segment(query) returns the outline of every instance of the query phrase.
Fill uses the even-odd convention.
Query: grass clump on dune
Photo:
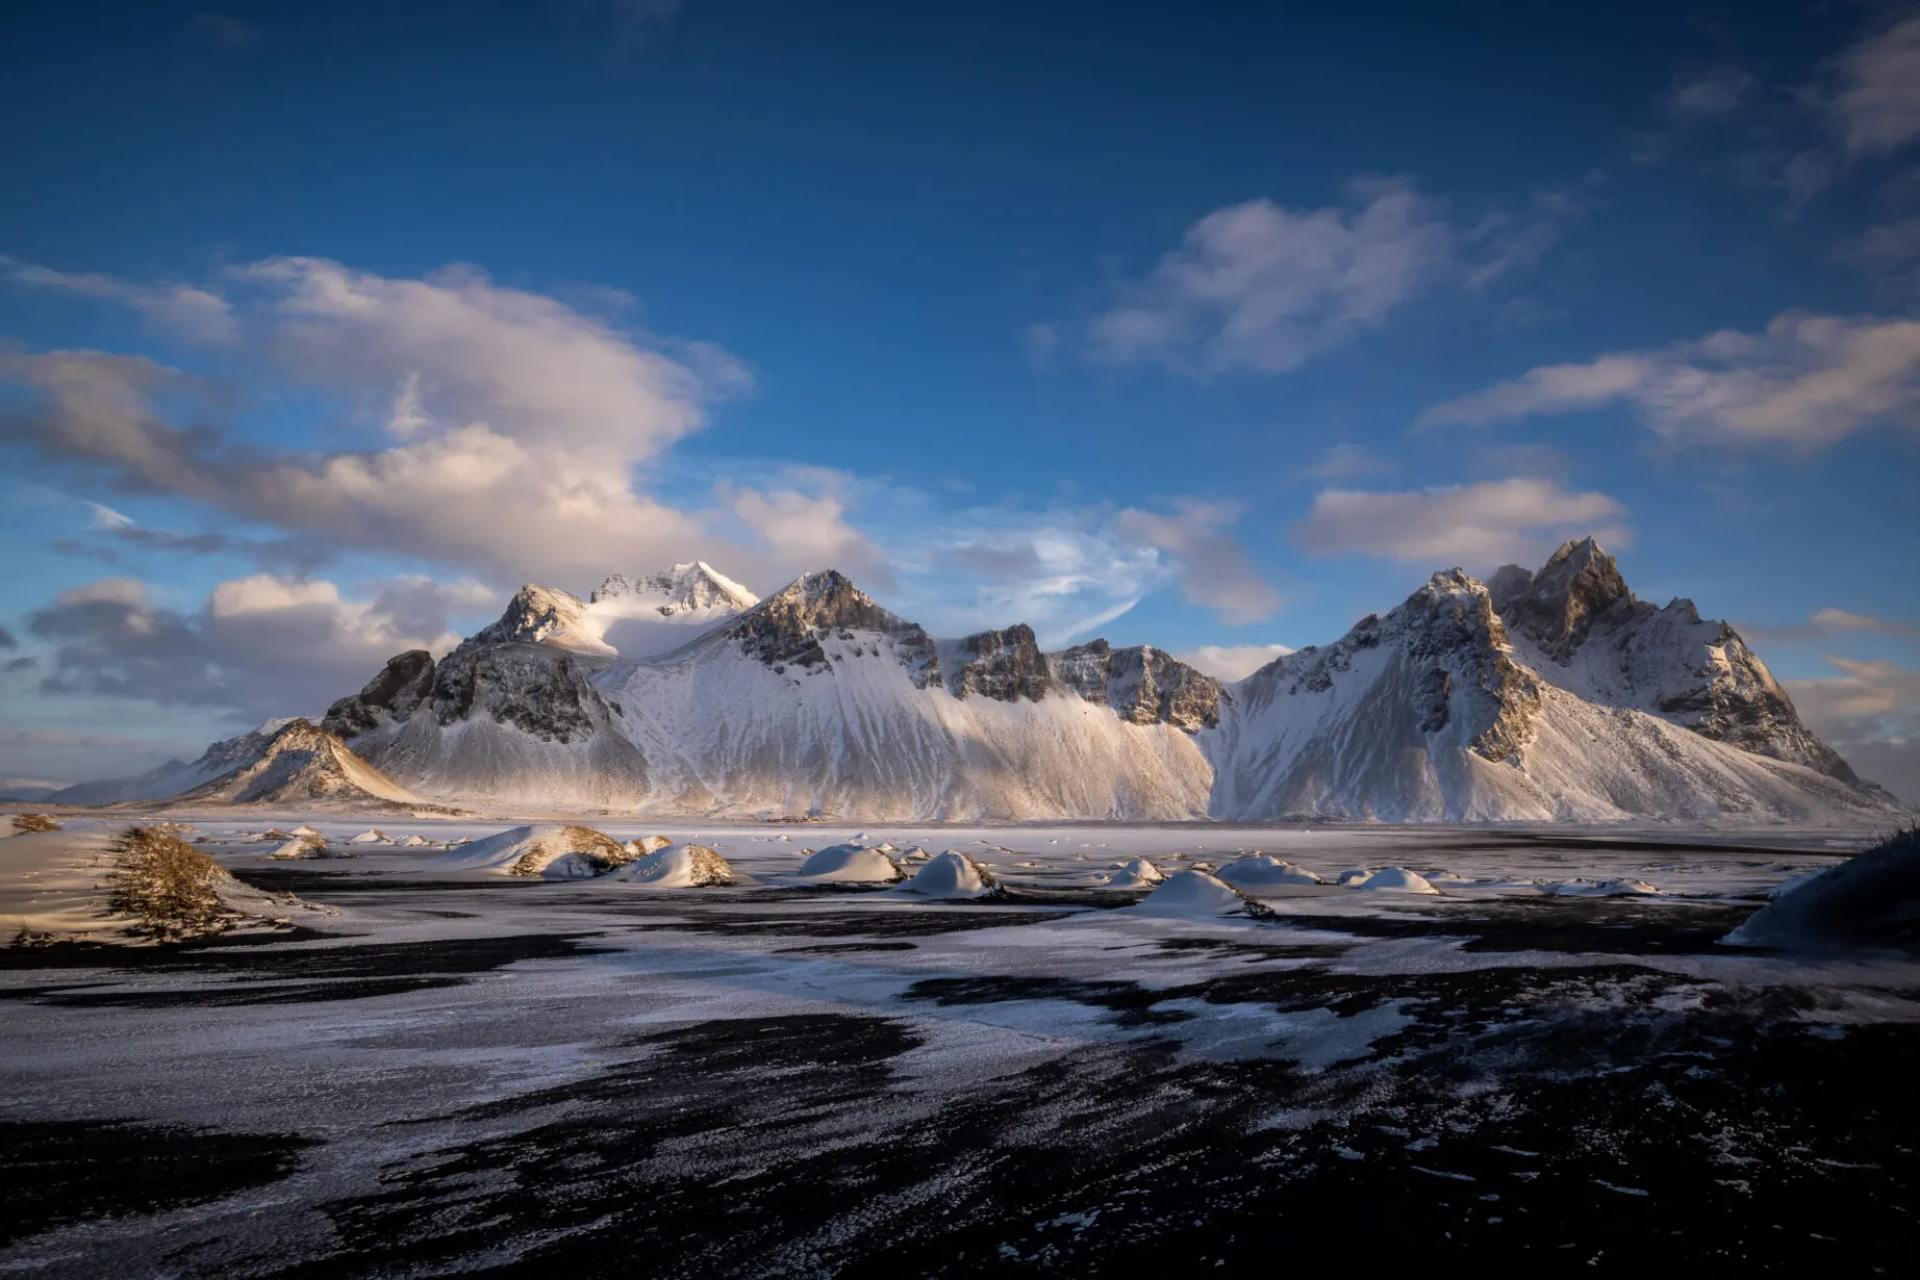
[[[111,906],[115,912],[134,918],[136,930],[163,942],[225,930],[242,918],[223,903],[217,888],[229,876],[213,859],[174,835],[151,827],[134,827],[115,839],[107,848],[114,858]]]
[[[25,834],[57,831],[62,829],[60,824],[49,815],[41,813],[28,813],[15,816],[12,821],[13,830],[17,833]]]

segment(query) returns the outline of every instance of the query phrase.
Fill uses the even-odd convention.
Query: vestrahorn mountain
[[[1633,597],[1612,558],[1590,539],[1563,545],[1537,573],[1507,565],[1484,584],[1458,569],[1437,573],[1394,610],[1364,618],[1335,643],[1289,654],[1225,686],[1154,647],[1113,648],[1104,639],[1044,653],[1027,625],[943,640],[883,608],[835,570],[809,574],[762,601],[700,562],[632,580],[614,575],[587,600],[529,584],[498,620],[437,661],[423,650],[396,655],[359,693],[336,701],[320,726],[393,785],[432,802],[544,809],[587,808],[747,819],[812,815],[858,821],[1074,819],[1157,820],[1602,821],[1632,819],[1883,822],[1900,808],[1802,725],[1787,695],[1735,631],[1678,599],[1661,609]],[[627,658],[607,639],[611,620],[638,617],[687,639],[663,652]],[[215,746],[203,762],[174,768],[209,797],[215,764],[245,767],[253,737]]]

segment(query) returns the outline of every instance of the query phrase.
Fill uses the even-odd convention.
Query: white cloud
[[[41,684],[46,692],[113,696],[168,705],[200,705],[254,718],[291,713],[319,714],[331,700],[358,687],[394,653],[415,647],[444,652],[459,640],[448,625],[450,612],[498,605],[498,595],[468,580],[445,585],[414,577],[367,583],[372,599],[348,598],[330,581],[291,579],[262,574],[217,584],[197,612],[182,613],[154,603],[144,583],[130,578],[103,579],[62,592],[51,605],[28,616],[29,631],[52,648],[51,673]]]
[[[1294,652],[1292,648],[1279,644],[1249,644],[1229,646],[1205,645],[1174,653],[1175,657],[1202,672],[1224,682],[1237,682],[1278,658]]]
[[[228,301],[193,284],[141,285],[99,273],[67,273],[0,255],[0,277],[25,285],[121,303],[140,313],[158,330],[191,342],[226,342],[237,336]]]
[[[751,385],[745,366],[713,347],[621,330],[549,297],[496,285],[474,268],[450,269],[423,279],[388,279],[319,258],[273,258],[229,271],[242,303],[229,314],[245,339],[241,352],[264,352],[266,375],[305,383],[382,429],[386,442],[369,448],[318,454],[239,447],[203,424],[220,408],[207,383],[143,358],[82,351],[27,353],[0,348],[0,375],[40,391],[39,402],[0,419],[0,432],[24,440],[48,457],[92,463],[123,487],[181,495],[329,548],[367,548],[465,568],[493,579],[587,584],[613,567],[632,572],[698,556],[716,560],[762,585],[820,565],[802,557],[821,553],[862,561],[860,537],[839,520],[834,500],[801,484],[749,494],[685,495],[672,504],[636,489],[636,476],[703,421],[705,403]]]
[[[1885,661],[1855,661],[1829,656],[1827,660],[1840,674],[1825,678],[1782,682],[1806,723],[1840,752],[1862,776],[1878,782],[1909,803],[1920,803],[1920,672]]]
[[[131,518],[112,508],[96,502],[88,501],[84,504],[90,509],[91,514],[90,527],[96,530],[111,531],[129,528],[135,523]]]
[[[1722,66],[1708,69],[1677,80],[1668,92],[1666,100],[1669,110],[1680,117],[1712,116],[1728,114],[1740,106],[1754,86],[1755,80],[1752,74],[1736,67]]]
[[[1614,522],[1624,513],[1620,503],[1601,493],[1569,492],[1545,478],[1515,478],[1405,492],[1327,490],[1317,494],[1307,516],[1291,528],[1292,541],[1313,556],[1363,555],[1436,568],[1457,564],[1484,569],[1507,562],[1537,563],[1545,549],[1569,537],[1591,535],[1612,546],[1631,545],[1631,530]]]
[[[1374,456],[1361,447],[1343,442],[1331,446],[1319,461],[1300,470],[1296,475],[1305,479],[1328,481],[1357,479],[1391,470],[1393,465]]]
[[[1669,439],[1820,446],[1877,425],[1920,426],[1920,321],[1896,318],[1840,317],[1791,311],[1776,318],[1761,335],[1728,331],[1650,351],[1609,354],[1590,362],[1536,368],[1516,379],[1427,409],[1416,420],[1417,428],[1456,424],[1481,426],[1504,420],[1628,404],[1648,427]]]
[[[1519,211],[1496,211],[1465,229],[1449,219],[1446,202],[1422,194],[1409,179],[1369,177],[1350,181],[1346,206],[1291,210],[1263,197],[1220,208],[1196,222],[1145,278],[1121,285],[1116,305],[1094,319],[1086,335],[1089,354],[1102,363],[1156,362],[1196,376],[1233,371],[1288,372],[1381,326],[1393,312],[1444,281],[1479,290],[1512,270],[1539,259],[1583,206],[1572,190],[1539,191]],[[1055,326],[1038,326],[1028,334],[1030,354],[1038,337],[1049,354],[1061,336]]]
[[[1260,621],[1272,615],[1280,606],[1280,596],[1256,573],[1238,542],[1222,531],[1238,520],[1238,509],[1232,504],[1185,499],[1176,502],[1174,514],[1168,515],[1128,508],[1115,514],[1113,526],[1120,535],[1169,554],[1178,562],[1178,581],[1186,600],[1212,611],[1221,621],[1234,625]]]
[[[1920,137],[1920,15],[1896,22],[1852,46],[1834,61],[1840,86],[1829,104],[1849,152],[1857,156],[1879,155],[1893,151]]]
[[[1825,607],[1816,611],[1802,624],[1783,626],[1754,625],[1743,629],[1755,635],[1778,641],[1804,641],[1824,639],[1847,634],[1882,634],[1910,640],[1920,640],[1920,625],[1863,614],[1833,607]]]
[[[1093,354],[1107,362],[1157,360],[1203,373],[1243,368],[1268,373],[1287,371],[1373,327],[1445,273],[1452,263],[1455,234],[1441,204],[1420,194],[1409,181],[1390,179],[1354,183],[1355,207],[1291,211],[1263,198],[1219,209],[1197,222],[1147,278],[1123,290],[1123,302],[1093,323]]]
[[[729,510],[769,547],[779,548],[783,559],[810,569],[836,567],[851,578],[869,577],[875,586],[885,586],[891,580],[879,551],[865,536],[845,523],[845,499],[838,491],[840,478],[833,473],[815,472],[824,482],[827,490],[811,494],[792,489],[769,492],[753,487],[735,487],[723,481],[718,493]]]
[[[1887,294],[1896,297],[1920,293],[1920,216],[1910,216],[1873,227],[1841,244],[1835,253],[1838,258],[1871,274]]]

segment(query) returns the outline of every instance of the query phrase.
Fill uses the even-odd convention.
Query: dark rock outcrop
[[[1146,645],[1115,650],[1102,638],[1048,656],[1054,679],[1087,701],[1109,705],[1121,718],[1136,724],[1168,723],[1189,733],[1218,726],[1223,693],[1219,682],[1162,651]]]
[[[1008,703],[1022,697],[1037,702],[1047,694],[1051,681],[1047,660],[1038,645],[1031,627],[1019,623],[1003,631],[988,630],[955,642],[949,656],[950,664],[956,663],[946,674],[948,690],[960,699],[974,693]]]

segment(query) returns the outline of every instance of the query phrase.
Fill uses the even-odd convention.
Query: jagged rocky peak
[[[724,630],[746,653],[781,671],[793,666],[809,671],[832,671],[827,642],[837,640],[864,654],[869,641],[876,656],[884,644],[913,675],[916,685],[923,688],[939,676],[935,644],[921,627],[884,609],[835,569],[806,574],[736,618]]]
[[[1368,614],[1337,642],[1323,647],[1310,646],[1275,660],[1249,679],[1264,682],[1277,694],[1292,697],[1325,694],[1356,668],[1360,656],[1378,648],[1388,650],[1388,664],[1397,660],[1408,706],[1421,733],[1430,737],[1451,728],[1465,747],[1491,761],[1517,760],[1530,735],[1530,724],[1541,707],[1542,693],[1532,674],[1512,659],[1506,630],[1487,587],[1460,569],[1438,572],[1388,615]]]
[[[542,644],[591,654],[612,655],[615,651],[601,639],[601,630],[589,616],[587,606],[571,593],[528,583],[516,593],[500,619],[469,638],[464,645],[486,645],[512,643]]]
[[[1561,545],[1538,572],[1527,576],[1518,566],[1505,566],[1495,575],[1492,596],[1510,627],[1529,636],[1547,656],[1561,662],[1584,641],[1596,619],[1616,607],[1630,609],[1637,603],[1613,559],[1590,537]]]
[[[1051,684],[1047,659],[1040,649],[1032,629],[1024,623],[1002,630],[988,630],[951,643],[948,655],[947,684],[953,696],[963,698],[972,693],[1007,702],[1023,697],[1036,702],[1045,696]]]
[[[1151,645],[1116,649],[1102,638],[1048,655],[1053,679],[1089,702],[1108,704],[1122,719],[1137,724],[1168,723],[1189,733],[1218,726],[1223,695],[1219,682]]]
[[[743,612],[758,603],[758,598],[743,586],[727,577],[702,560],[672,565],[668,569],[634,579],[613,573],[589,596],[591,605],[607,605],[636,612],[650,611],[669,619],[691,615],[696,618],[721,617]]]
[[[427,650],[411,650],[395,656],[357,694],[341,698],[331,705],[323,721],[323,728],[343,738],[350,738],[389,722],[406,720],[417,706],[431,696],[434,687],[436,663]]]
[[[1735,630],[1723,620],[1703,619],[1691,599],[1675,599],[1663,608],[1635,598],[1612,557],[1589,538],[1562,545],[1536,574],[1509,565],[1494,576],[1503,589],[1493,592],[1501,614],[1524,656],[1547,679],[1586,699],[1644,710],[1708,738],[1772,758],[1807,765],[1851,785],[1859,781],[1849,766],[1799,720],[1788,696]]]
[[[437,663],[426,650],[408,651],[390,660],[359,693],[336,701],[329,709],[321,727],[347,740],[388,726],[403,724],[419,713],[446,727],[480,716],[515,727],[538,738],[563,743],[580,739],[605,726],[617,709],[603,699],[584,670],[565,651],[545,653],[504,645],[468,642]]]

